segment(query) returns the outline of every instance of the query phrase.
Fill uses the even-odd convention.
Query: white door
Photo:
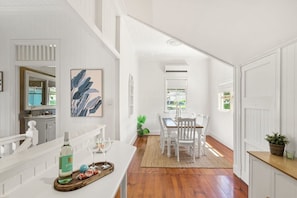
[[[241,175],[243,180],[248,184],[249,157],[247,153],[248,150],[269,150],[268,144],[264,138],[266,134],[273,132],[279,132],[280,124],[280,57],[280,53],[278,51],[270,55],[264,57],[242,67],[241,72],[242,77],[241,84],[241,146]]]

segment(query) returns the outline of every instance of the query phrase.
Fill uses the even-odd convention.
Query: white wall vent
[[[168,73],[173,72],[186,72],[184,73],[188,72],[188,70],[189,66],[187,65],[165,65],[165,70],[166,74],[168,71]]]
[[[27,44],[25,45],[21,45],[17,44],[16,46],[15,44],[16,52],[16,61],[55,61],[56,59],[56,46],[55,44],[41,45],[38,44],[34,45]]]

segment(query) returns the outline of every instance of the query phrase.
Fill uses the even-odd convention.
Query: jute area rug
[[[141,167],[154,167],[177,168],[232,168],[232,164],[228,161],[217,151],[210,146],[207,146],[205,155],[201,155],[199,159],[197,156],[195,162],[193,162],[192,157],[187,150],[180,147],[180,162],[177,162],[177,157],[176,159],[174,148],[171,148],[171,157],[167,157],[167,146],[163,155],[161,152],[159,136],[148,136],[147,144],[143,158],[141,163]]]

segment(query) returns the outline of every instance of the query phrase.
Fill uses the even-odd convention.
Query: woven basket
[[[279,156],[283,156],[285,145],[270,144],[270,150],[271,154]]]

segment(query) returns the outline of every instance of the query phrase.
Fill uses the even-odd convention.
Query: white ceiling
[[[266,52],[282,45],[297,38],[297,0],[219,0],[221,1],[210,0],[122,0],[126,3],[127,14],[140,21],[186,43],[191,46],[228,63],[238,65],[246,63],[252,58],[263,55]]]
[[[230,64],[237,65],[246,63],[253,58],[262,55],[266,52],[281,46],[293,40],[297,39],[297,0],[219,0],[221,1],[212,0],[113,0],[122,2],[126,8],[126,13],[139,21],[149,25],[140,24],[128,17],[127,22],[131,28],[131,32],[137,49],[140,55],[145,56],[173,57],[180,58],[197,56],[195,57],[206,58],[202,54],[192,49],[195,49],[210,55]],[[26,6],[31,3],[38,6],[43,6],[62,5],[66,1],[56,0],[0,0],[0,4],[4,8],[11,5]],[[166,44],[166,42],[170,37],[175,38],[185,43],[189,46],[183,45],[174,47]]]
[[[129,17],[125,17],[125,21],[127,25],[132,38],[132,41],[137,52],[139,56],[143,58],[172,59],[178,59],[183,60],[187,58],[205,59],[209,57],[208,56],[195,49],[188,46],[179,41],[168,36],[156,30],[151,27],[140,22],[128,16]]]

